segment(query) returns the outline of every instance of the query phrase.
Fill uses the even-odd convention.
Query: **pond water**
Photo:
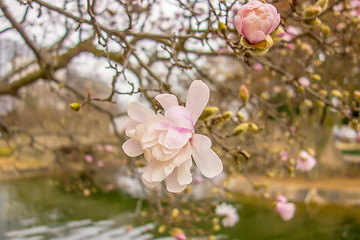
[[[70,221],[86,219],[92,221],[115,219],[118,225],[136,224],[136,220],[131,217],[136,208],[137,200],[118,194],[98,194],[88,197],[73,193],[69,193],[54,185],[54,181],[47,178],[23,180],[0,184],[0,239],[5,239],[6,232],[38,226],[56,226]],[[294,219],[288,222],[282,221],[268,202],[256,199],[251,199],[239,196],[234,204],[238,209],[240,220],[234,228],[223,228],[220,233],[226,235],[225,239],[278,240],[317,240],[346,239],[353,240],[360,239],[360,208],[349,208],[337,206],[322,206],[297,204],[297,210]],[[49,239],[44,235],[43,239]]]

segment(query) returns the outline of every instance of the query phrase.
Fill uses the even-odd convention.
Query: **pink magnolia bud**
[[[237,13],[237,16],[234,23],[237,30],[246,40],[253,44],[265,40],[267,35],[274,31],[278,26],[281,20],[280,15],[277,10],[274,6],[270,4],[266,4],[256,0],[250,2],[241,6]]]

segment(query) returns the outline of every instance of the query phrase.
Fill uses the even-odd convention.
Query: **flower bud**
[[[240,124],[236,127],[235,128],[233,132],[234,133],[232,134],[237,136],[246,131],[247,131],[248,127],[249,129],[249,124],[247,123],[242,123]]]
[[[277,10],[273,5],[265,3],[255,0],[253,0],[241,6],[237,13],[237,15],[234,23],[237,30],[248,42],[254,44],[265,40],[267,36],[277,28],[279,24],[281,19],[280,15]]]
[[[244,115],[239,111],[237,112],[237,116],[240,121],[244,121],[245,119]]]
[[[323,101],[319,100],[317,102],[316,100],[316,105],[320,107],[324,107],[325,105],[325,103]]]
[[[244,150],[242,150],[240,151],[243,156],[247,159],[251,158],[250,157],[250,154],[246,151]]]
[[[160,233],[164,233],[166,229],[166,225],[161,225],[158,229],[159,234]]]
[[[251,130],[251,131],[256,132],[259,130],[258,126],[254,123],[250,123],[249,126]]]
[[[316,2],[315,5],[316,6],[321,8],[321,12],[322,12],[327,8],[328,4],[328,0],[320,0]]]
[[[312,18],[317,16],[321,13],[321,9],[322,8],[313,6],[309,6],[306,8],[305,9],[303,13],[303,16],[306,18]]]
[[[222,22],[220,20],[218,23],[218,31],[221,33],[225,34],[227,29],[226,25]]]
[[[75,102],[75,103],[70,104],[70,109],[77,112],[78,111],[81,109],[81,106],[79,102]]]
[[[327,97],[328,92],[326,91],[328,90],[323,89],[318,92],[322,97]]]
[[[355,92],[354,90],[354,95],[355,99],[359,104],[360,102],[360,91],[356,90]]]
[[[205,107],[205,108],[202,113],[200,117],[198,118],[203,121],[207,120],[217,113],[219,109],[216,107]]]
[[[322,24],[321,27],[322,34],[324,38],[327,38],[329,36],[330,32],[330,27],[328,25]]]
[[[358,121],[356,119],[352,119],[349,123],[349,126],[353,129],[358,132],[360,130],[360,126]]]
[[[312,108],[313,106],[313,104],[311,100],[307,99],[306,100],[305,98],[304,103],[307,107]]]
[[[241,85],[240,89],[239,90],[240,94],[240,98],[246,103],[249,99],[249,94],[248,90],[245,85]]]
[[[335,89],[331,91],[331,93],[334,97],[341,98],[342,98],[342,94],[339,90],[335,90]]]
[[[174,218],[178,217],[179,213],[179,209],[175,208],[172,210],[171,217],[172,219],[176,219]]]
[[[306,26],[313,27],[319,24],[321,24],[321,21],[317,18],[312,18],[310,19],[304,19],[303,22]]]
[[[222,116],[222,117],[225,121],[231,118],[233,115],[231,111],[227,111],[223,113]]]

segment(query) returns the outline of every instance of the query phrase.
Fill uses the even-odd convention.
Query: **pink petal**
[[[192,181],[192,176],[191,172],[192,160],[190,159],[184,162],[184,163],[177,167],[177,175],[178,181],[180,185],[186,185],[191,183]]]
[[[175,95],[171,94],[159,94],[161,95],[157,95],[155,98],[161,105],[165,111],[170,107],[174,106],[178,106],[178,101]]]
[[[141,140],[140,142],[143,143],[150,142],[156,139],[158,139],[161,132],[162,131],[158,131],[150,129],[150,130],[147,131],[142,135]]]
[[[235,19],[234,24],[238,32],[241,33],[242,31],[242,21],[241,16],[240,18],[239,16]]]
[[[207,137],[203,135],[198,134],[194,134],[191,140],[192,154],[195,162],[197,166],[205,177],[211,178],[216,176],[220,174],[221,173],[223,169],[223,165],[220,159],[216,153],[210,148],[211,146],[211,140]]]
[[[294,217],[296,207],[294,203],[286,203],[278,202],[276,206],[276,211],[279,213],[283,220],[288,221]]]
[[[192,135],[192,133],[189,129],[185,128],[177,127],[171,127],[168,131],[166,135],[165,142],[165,147],[169,148],[170,149],[177,149],[182,147],[188,142]]]
[[[151,109],[150,109],[144,105],[138,102],[131,102],[128,107],[128,109],[127,111],[129,116],[134,120],[141,123],[145,123],[147,119],[148,118],[156,115],[155,114]]]
[[[256,31],[252,32],[245,37],[252,43],[256,43],[262,41],[266,39],[266,36],[264,32],[260,31]]]
[[[277,201],[278,202],[287,203],[288,201],[288,200],[285,196],[281,195],[279,195],[279,197],[278,195],[276,199]]]
[[[180,185],[178,181],[177,173],[177,169],[175,169],[166,179],[166,187],[169,192],[177,193],[183,191],[186,187],[188,185]]]
[[[193,130],[194,128],[194,124],[192,120],[191,114],[189,111],[189,110],[182,106],[172,106],[165,111],[165,117],[168,122],[169,123],[174,126],[185,128]]]
[[[209,100],[210,96],[210,91],[208,87],[203,81],[199,80],[194,80],[196,81],[193,81],[189,88],[186,101],[186,107],[189,111],[191,115],[193,123],[195,124],[198,119],[206,106]]]
[[[143,151],[139,143],[131,139],[128,139],[122,146],[122,147],[126,155],[128,155],[130,157],[135,157],[140,155],[144,152]]]

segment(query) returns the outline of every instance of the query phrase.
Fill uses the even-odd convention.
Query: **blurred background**
[[[271,35],[273,42],[269,49],[250,48],[244,45],[233,23],[238,9],[248,1],[174,0],[0,0],[0,239],[187,239],[261,239],[360,239],[360,135],[359,131],[360,77],[360,26],[360,0],[317,1],[277,0],[266,2],[275,6],[281,16],[281,24]],[[147,163],[143,156],[133,158],[127,157],[120,146],[128,139],[123,132],[128,119],[126,109],[130,102],[138,100],[161,114],[161,107],[153,98],[160,93],[173,93],[184,103],[189,85],[196,79],[202,79],[211,89],[210,101],[196,126],[196,131],[210,137],[224,165],[224,173],[213,179],[206,179],[193,167],[193,182],[180,194],[168,193],[163,185],[153,189],[141,183],[141,176]],[[289,221],[284,221],[276,210],[276,198],[279,194],[296,204],[295,216]],[[233,226],[227,226],[216,210],[220,203],[226,203],[234,207],[239,218]]]

